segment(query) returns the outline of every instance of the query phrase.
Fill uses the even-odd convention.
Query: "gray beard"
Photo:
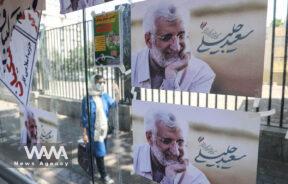
[[[156,144],[155,146],[155,141],[151,147],[152,154],[155,156],[159,163],[165,167],[169,165],[175,164],[180,162],[172,160],[167,160],[164,155],[161,151],[157,146]]]
[[[165,65],[166,61],[163,55],[159,49],[157,49],[153,44],[152,49],[150,49],[150,53],[152,58],[160,67],[165,68]]]
[[[27,132],[29,140],[30,138],[31,144],[36,144],[37,142],[37,134],[36,136],[32,136],[28,130]]]
[[[160,50],[153,45],[151,49],[150,48],[150,53],[152,58],[161,68],[165,68],[170,64],[178,60],[179,58],[175,56],[176,57],[167,58],[169,59],[165,58],[165,57]]]

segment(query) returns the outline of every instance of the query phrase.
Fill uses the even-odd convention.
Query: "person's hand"
[[[175,178],[177,173],[180,173],[186,171],[186,167],[185,163],[175,163],[177,164],[172,164],[168,166],[166,166],[165,171],[165,175],[163,179],[161,180],[160,184],[174,184],[174,180]]]
[[[166,167],[165,170],[165,176],[169,177],[170,178],[174,178],[178,172],[179,173],[184,172],[186,169],[186,164],[184,163],[175,163],[177,164],[172,164]]]
[[[191,56],[190,57],[190,52],[186,52],[188,53],[181,53],[179,54],[179,58],[170,62],[168,60],[168,63],[166,67],[165,68],[165,79],[169,80],[177,78],[176,77],[177,72],[187,67]]]
[[[88,142],[88,138],[87,134],[84,134],[83,136],[83,140],[86,145]]]

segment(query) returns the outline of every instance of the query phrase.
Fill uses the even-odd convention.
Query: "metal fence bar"
[[[81,36],[83,33],[83,26],[82,28],[81,24],[77,24],[77,28],[81,30],[77,31],[78,35],[77,33],[77,43],[80,45],[78,45],[80,49],[83,45],[84,48],[84,41],[80,38],[82,38]],[[85,60],[83,59],[84,60],[80,62],[82,67],[81,66],[82,70],[82,73],[85,73],[85,69],[84,64],[86,62],[82,62]],[[82,84],[82,95],[83,97],[85,93],[86,95],[86,86]],[[79,55],[79,51],[77,48],[77,53],[79,61],[80,60],[83,58],[79,56],[82,56],[80,55]],[[90,72],[87,71],[88,76],[88,80],[90,77]]]
[[[46,77],[48,77],[49,85],[48,83],[48,88],[46,92],[46,94],[51,95],[50,91],[51,85],[50,78],[51,80],[51,75],[50,75],[52,68],[52,62],[51,64],[52,58],[51,53],[47,48],[47,58],[49,65],[49,70],[50,68],[49,73],[50,74]],[[46,41],[47,39],[46,44],[48,49],[50,46],[51,39],[49,39],[50,37],[50,31],[46,31]]]
[[[286,81],[286,77],[287,61],[287,55],[288,33],[288,11],[287,11],[286,18],[286,25],[285,40],[285,44],[284,49],[285,47],[284,54],[284,60],[283,75],[282,92],[281,98],[281,102],[280,119],[279,125],[282,129],[283,125],[283,117],[284,113],[285,97],[285,93]],[[288,1],[287,3],[287,10],[288,10]]]
[[[55,62],[56,55],[56,51],[54,47],[54,52],[52,49],[53,55],[53,61],[52,65],[54,66],[52,68],[53,72],[52,70],[53,75],[53,79],[57,80],[54,78],[56,75],[56,60]],[[57,45],[55,41],[56,41],[55,35],[53,35],[53,32],[51,32],[52,36],[52,42],[54,42],[53,46],[54,45]],[[53,84],[54,90],[52,92],[53,95],[55,96],[54,92],[56,91],[56,86],[54,82]],[[52,45],[51,46],[52,48]]]
[[[208,99],[208,94],[206,92],[205,97],[205,107],[208,108],[209,104],[208,103],[209,97]]]
[[[235,105],[234,106],[234,110],[237,110],[238,100],[238,96],[235,96],[235,103],[234,101]]]
[[[160,95],[161,97],[160,93],[160,89],[158,89],[158,102],[161,102]]]
[[[246,95],[245,100],[245,111],[248,111],[248,97]]]
[[[120,70],[116,70],[118,71],[118,76],[121,76],[121,80],[122,82],[120,88],[122,92],[122,96],[121,99],[124,99],[125,97],[124,93],[125,95],[125,74],[122,74]],[[130,88],[129,93],[131,90]]]
[[[112,79],[111,80],[112,81],[112,91],[111,91],[112,97],[115,99],[116,95],[115,95],[115,90],[116,90],[115,82],[114,81],[112,81]],[[113,70],[111,69],[111,78],[112,76],[115,76],[115,70]],[[114,79],[113,80],[114,80]]]
[[[215,109],[217,109],[218,105],[218,95],[215,95]]]
[[[53,59],[55,64],[55,70],[54,81],[55,87],[54,96],[57,96],[58,92],[60,78],[59,77],[59,73],[57,67],[58,64],[59,66],[59,62],[60,60],[60,64],[63,59],[64,61],[65,55],[60,53],[64,53],[64,39],[63,35],[64,31],[62,30],[65,28],[63,28],[56,30],[52,31],[53,36],[54,34],[54,39],[56,38],[57,40],[55,44],[56,49],[55,51],[55,55]],[[59,41],[59,45],[58,43]],[[56,95],[55,93],[56,91]],[[61,93],[60,94],[61,96]]]
[[[65,74],[63,73],[65,72],[57,72],[59,73],[59,76],[58,80],[61,81],[59,85],[60,85],[60,95],[63,96],[65,92],[64,93],[64,89],[63,85],[64,86],[63,82],[63,78]],[[61,53],[60,62],[60,70],[62,71],[62,67],[64,66],[63,62],[64,64],[64,60],[65,56],[62,54]],[[63,34],[63,30],[62,29],[61,35]],[[61,47],[61,52],[63,52],[63,51]],[[61,29],[60,30],[61,32]]]
[[[271,110],[272,102],[272,93],[273,77],[274,61],[274,50],[275,44],[274,46],[275,38],[275,34],[276,20],[275,22],[276,18],[276,5],[277,1],[275,0],[274,0],[273,11],[272,33],[272,39],[271,52],[271,56],[270,71],[269,86],[270,84],[269,89],[269,95],[268,106],[268,110]],[[267,119],[267,125],[270,125],[270,120],[271,122],[270,115]]]
[[[175,100],[176,102],[175,97],[175,91],[173,91],[172,94],[173,95],[172,99],[173,99],[172,103],[175,104]]]
[[[152,101],[154,101],[154,89],[152,89],[151,92],[152,97]]]
[[[224,104],[225,102],[224,108],[227,109],[227,95],[225,95],[225,99]]]
[[[80,99],[81,99],[82,95],[81,97],[81,85],[80,87],[81,81],[81,74],[79,64],[80,66],[81,61],[79,62],[77,58],[75,57],[76,55],[76,53],[71,51],[75,48],[75,43],[78,43],[76,42],[75,33],[77,34],[77,32],[73,31],[73,32],[72,35],[72,48],[69,54],[70,54],[70,58],[75,58],[76,58],[76,61],[74,61],[76,64],[75,70],[78,72],[76,72],[77,74],[77,85],[78,83],[77,87],[76,92],[77,90],[77,97],[75,98]],[[74,30],[75,24],[74,26],[73,24],[70,28],[73,30]]]
[[[66,55],[67,53],[67,59],[68,57],[71,65],[72,75],[71,73],[72,77],[71,75],[72,83],[72,99],[74,96],[75,98],[77,94],[76,89],[77,91],[76,86],[76,74],[77,76],[76,71],[75,59],[74,61],[70,56],[69,58],[69,53],[72,49],[71,40],[72,39],[68,37],[71,36],[71,30],[69,25],[68,29],[69,28],[67,32],[68,33],[69,33],[67,37],[70,39],[68,40],[67,38],[67,42],[69,46],[69,50],[68,48]]]
[[[71,72],[69,69],[69,59],[68,61],[67,57],[65,57],[65,49],[63,54],[64,56],[64,68],[65,66],[64,70],[66,71],[64,75],[65,79],[64,78],[65,88],[68,89],[69,84],[68,84],[67,80],[68,82],[69,75]],[[70,90],[71,88],[68,90],[66,90],[66,94],[64,94],[64,97],[69,98],[71,98],[71,94],[70,96],[72,90]],[[63,31],[63,38],[65,37],[64,35],[66,35]],[[64,43],[65,45],[65,42]]]

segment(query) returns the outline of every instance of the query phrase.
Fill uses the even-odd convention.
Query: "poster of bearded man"
[[[179,1],[175,0],[156,0],[154,1],[143,1],[133,4],[131,11],[131,39],[132,57],[131,61],[132,71],[132,84],[134,87],[207,93],[261,97],[266,33],[265,34],[266,20],[267,1],[257,0],[221,0],[216,3],[212,0],[183,0]]]
[[[257,113],[249,112],[233,111],[186,106],[182,105],[166,104],[151,102],[147,102],[135,100],[132,104],[133,140],[133,163],[134,173],[140,176],[140,183],[146,179],[149,179],[162,184],[169,184],[173,183],[182,184],[229,184],[233,183],[242,184],[256,184],[257,169],[260,126],[260,115]]]

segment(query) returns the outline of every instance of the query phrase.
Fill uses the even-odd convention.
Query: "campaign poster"
[[[196,107],[140,101],[133,101],[132,110],[133,132],[133,163],[134,173],[154,181],[165,184],[172,183],[199,184],[197,183],[205,184],[209,183],[214,184],[229,184],[233,183],[242,184],[256,184],[260,122],[260,115],[256,113],[202,108]]]
[[[143,1],[133,4],[131,11],[131,21],[132,73],[132,86],[137,87],[194,92],[258,97],[261,97],[262,88],[264,56],[266,32],[266,23],[267,1],[259,0],[220,0],[216,2],[213,0],[183,0],[179,1],[175,0],[156,0],[152,1]]]
[[[98,66],[113,66],[118,65],[120,64],[121,56],[122,56],[120,47],[121,43],[120,24],[120,11],[114,11],[112,12],[104,13],[100,15],[96,15],[93,17],[94,27],[94,37],[95,65]]]
[[[57,143],[58,129],[57,118],[55,113],[53,113],[39,109],[38,109],[31,107],[26,107],[21,109],[21,121],[20,144],[22,145],[31,146],[36,144]]]
[[[106,2],[113,1],[111,0],[60,0],[60,13],[63,14],[75,11],[86,8],[100,4]]]
[[[3,53],[7,54],[7,59],[2,60],[0,67],[0,80],[18,100],[21,105],[27,105],[28,101],[34,67],[35,63],[35,55],[37,46],[38,30],[39,32],[40,15],[38,12],[31,10],[25,10],[21,16],[18,20],[14,28],[10,44],[7,49],[2,50]]]
[[[41,12],[41,10],[45,9],[45,0],[37,1],[39,0],[21,0],[23,1],[15,0],[3,0],[1,1],[0,2],[0,32],[1,36],[0,49],[0,57],[1,67],[3,67],[7,61],[9,53],[8,48],[10,47],[12,34],[15,32],[14,29],[17,22],[20,27],[19,23],[20,23],[24,20],[17,20],[22,17],[23,17],[24,11],[24,10],[28,9],[38,11],[36,12]]]
[[[55,113],[49,112],[41,109],[37,109],[30,106],[25,107],[21,107],[20,118],[20,146],[18,146],[17,151],[18,154],[12,155],[9,160],[9,162],[11,158],[11,166],[18,168],[45,168],[66,167],[66,168],[72,164],[71,159],[71,154],[70,150],[69,143],[62,143],[58,141],[58,127],[57,117]],[[10,146],[9,149],[16,149]]]

